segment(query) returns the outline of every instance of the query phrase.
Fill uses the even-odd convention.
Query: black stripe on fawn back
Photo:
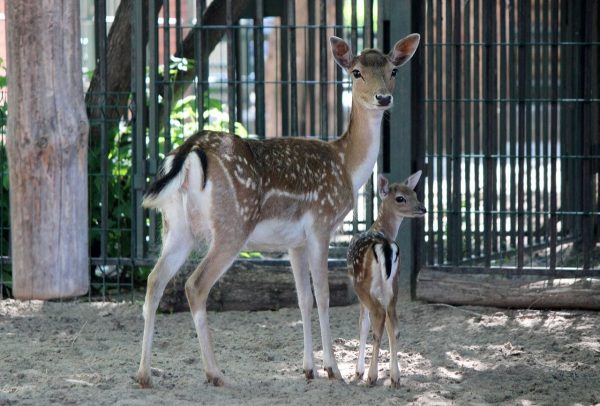
[[[390,277],[391,273],[392,260],[392,256],[393,252],[390,244],[386,241],[377,242],[383,246],[384,259],[386,268],[386,279]],[[377,263],[379,263],[379,259],[376,251],[374,246],[378,244],[373,244],[372,247],[374,257]]]
[[[393,261],[392,258],[393,252],[391,246],[387,241],[384,245],[384,253],[386,261],[386,278],[390,279],[389,278],[391,274],[391,269]]]

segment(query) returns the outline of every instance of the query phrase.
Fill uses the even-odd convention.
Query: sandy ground
[[[439,306],[412,302],[398,304],[402,333],[399,344],[402,387],[394,390],[389,386],[387,340],[382,351],[378,386],[369,387],[353,378],[357,349],[357,306],[333,308],[331,314],[336,355],[345,382],[328,380],[322,371],[319,378],[307,383],[301,371],[302,327],[298,310],[210,313],[210,319],[219,363],[227,378],[227,387],[217,388],[205,384],[197,341],[189,313],[158,315],[154,352],[154,389],[140,390],[134,379],[139,359],[143,323],[140,303],[49,303],[0,300],[0,405],[23,404],[39,405],[48,404],[138,405],[157,404],[224,404],[228,405],[297,404],[307,405],[402,404],[468,405],[489,404],[524,405],[584,405],[600,403],[600,312],[509,310],[489,308]],[[315,343],[320,343],[315,310],[313,324]],[[317,363],[321,364],[320,344],[316,349]]]

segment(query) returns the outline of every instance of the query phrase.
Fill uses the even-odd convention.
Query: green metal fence
[[[428,1],[423,4],[421,19],[424,42],[423,62],[425,69],[417,74],[418,86],[422,87],[419,137],[427,174],[424,196],[429,211],[423,232],[423,267],[452,272],[493,272],[579,276],[600,274],[600,89],[598,65],[600,52],[600,3],[593,1],[532,0],[486,1]]]

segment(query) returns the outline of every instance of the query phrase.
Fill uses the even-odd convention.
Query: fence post
[[[421,44],[414,58],[404,68],[399,70],[396,80],[397,85],[394,94],[394,107],[389,115],[389,121],[384,120],[381,158],[378,172],[388,172],[390,180],[394,182],[402,181],[418,169],[416,164],[422,160],[416,156],[416,145],[412,136],[413,132],[415,105],[414,95],[412,91],[414,85],[412,72],[423,51]],[[413,17],[420,18],[413,14],[413,8],[422,7],[408,0],[388,1],[383,3],[384,13],[377,30],[382,30],[383,34],[379,38],[383,40],[377,45],[386,52],[400,39],[412,32],[415,27],[411,24]],[[401,251],[400,288],[402,294],[414,296],[416,276],[417,270],[415,266],[415,239],[417,234],[415,225],[419,220],[412,219],[402,226],[397,239]],[[423,189],[419,184],[418,189]]]

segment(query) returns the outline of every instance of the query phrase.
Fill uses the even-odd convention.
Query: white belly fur
[[[309,219],[305,216],[296,221],[285,219],[271,219],[260,222],[255,228],[251,234],[246,244],[246,249],[253,250],[285,250],[303,245],[306,240],[306,227]]]

